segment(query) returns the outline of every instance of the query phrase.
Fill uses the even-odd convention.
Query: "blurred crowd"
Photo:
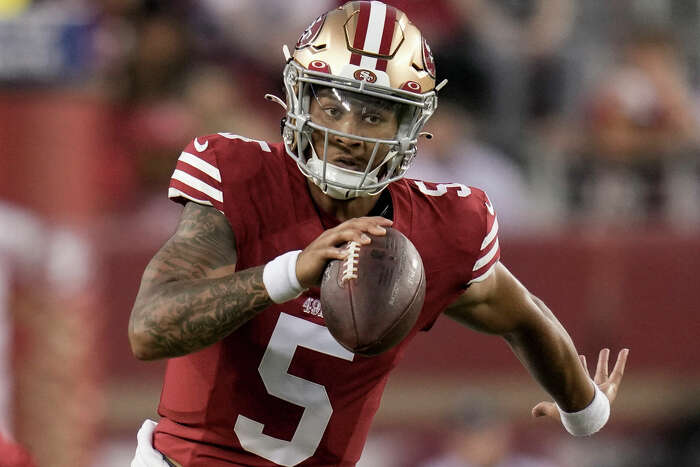
[[[419,25],[434,51],[439,78],[450,80],[439,96],[439,110],[426,127],[436,138],[421,142],[419,155],[407,176],[438,182],[457,182],[485,188],[498,212],[503,236],[534,235],[573,228],[605,231],[663,229],[696,236],[700,231],[700,63],[700,2],[689,0],[431,0],[387,0]],[[328,0],[14,0],[0,3],[0,94],[60,93],[99,103],[101,141],[109,141],[92,168],[102,173],[98,229],[131,231],[150,238],[162,238],[173,230],[180,208],[167,200],[167,184],[180,150],[195,136],[225,131],[263,140],[280,141],[281,108],[263,99],[265,92],[281,96],[282,44],[292,45],[317,14],[344,2]],[[49,448],[35,439],[33,454],[41,460],[51,459],[54,447],[93,442],[103,403],[95,388],[100,371],[89,357],[92,342],[70,337],[85,344],[80,349],[49,339],[56,329],[15,310],[14,319],[53,346],[50,369],[29,351],[24,361],[35,372],[25,376],[25,388],[31,388],[32,374],[57,372],[55,392],[40,404],[26,397],[18,410],[19,432],[38,433],[36,411],[60,406],[60,417],[83,428],[65,440],[59,428],[47,434]],[[518,451],[519,444],[501,414],[468,408],[457,409],[445,433],[431,432],[433,452],[395,465],[449,466],[587,466],[565,463],[566,454],[578,459],[574,448],[556,453],[546,449]],[[13,270],[20,277],[39,252],[29,244],[39,230],[43,234],[32,245],[60,244],[70,264],[85,264],[89,249],[79,233],[33,227],[38,222],[15,206],[0,204],[0,316],[3,320],[3,273]],[[48,293],[43,298],[21,293],[34,285],[20,278],[19,309],[42,309],[50,324],[62,304],[79,312],[64,323],[63,335],[74,336],[90,321],[90,294],[76,294],[76,285],[91,290],[81,268],[69,267],[78,277],[67,277],[43,264]],[[674,428],[679,435],[653,451],[653,456],[639,447],[605,457],[605,438],[596,445],[601,463],[590,466],[699,466],[697,420]],[[67,360],[80,367],[81,383],[60,376]],[[77,454],[46,465],[83,465],[85,457]],[[8,404],[8,376],[0,386],[0,416]],[[62,390],[78,396],[80,404],[60,404]],[[379,436],[385,456],[395,439]],[[14,163],[12,153],[0,157],[0,167]],[[11,224],[14,237],[1,234]],[[0,360],[0,373],[7,375],[6,365]],[[11,338],[0,332],[0,344]],[[373,465],[392,466],[386,459]],[[673,443],[688,443],[680,451]]]
[[[407,12],[433,44],[440,77],[450,81],[440,96],[440,110],[428,127],[437,137],[422,145],[415,167],[409,172],[411,177],[471,184],[485,188],[498,208],[505,234],[552,229],[562,225],[629,226],[662,225],[684,230],[700,226],[698,145],[700,102],[697,94],[700,47],[692,34],[700,21],[697,2],[686,0],[643,1],[507,0],[441,0],[429,2],[398,0],[392,3]],[[103,0],[96,2],[75,0],[25,1],[27,10],[8,19],[19,24],[76,23],[71,72],[48,78],[51,87],[72,87],[110,101],[120,120],[113,130],[122,156],[110,161],[122,179],[113,198],[131,197],[143,205],[144,192],[161,192],[180,148],[194,135],[225,131],[260,139],[279,140],[280,108],[262,100],[265,92],[281,94],[282,44],[293,44],[315,13],[342,3],[334,1],[221,1]],[[0,76],[5,86],[48,84],[41,73],[21,63]]]

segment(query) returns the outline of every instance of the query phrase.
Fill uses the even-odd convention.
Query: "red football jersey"
[[[168,361],[159,409],[160,419],[154,439],[155,447],[185,466],[275,466],[352,466],[358,461],[391,368],[399,362],[406,346],[420,330],[429,328],[446,306],[464,292],[470,282],[486,279],[499,258],[498,227],[493,209],[484,191],[459,184],[440,184],[404,179],[388,186],[393,205],[393,226],[412,240],[423,260],[427,285],[425,304],[417,323],[405,341],[381,355],[369,358],[352,354],[337,343],[325,327],[317,288],[283,304],[270,306],[222,341],[195,353]],[[225,214],[234,231],[238,255],[237,271],[261,265],[285,252],[304,248],[330,224],[339,223],[317,209],[310,196],[306,180],[283,146],[224,133],[196,138],[181,154],[170,185],[169,196],[179,202],[193,201],[212,206]]]

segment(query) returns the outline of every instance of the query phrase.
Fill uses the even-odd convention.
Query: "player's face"
[[[395,139],[398,128],[398,105],[384,100],[326,87],[315,90],[312,94],[310,106],[311,120],[318,124],[347,134],[380,139]],[[327,162],[340,167],[357,171],[365,170],[373,152],[375,143],[363,141],[346,136],[328,134]],[[319,130],[312,133],[312,143],[319,157],[323,158],[325,134]],[[389,151],[389,145],[380,144],[373,162],[373,168],[379,165]]]

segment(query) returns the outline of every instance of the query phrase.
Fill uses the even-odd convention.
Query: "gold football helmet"
[[[436,86],[435,67],[431,51],[425,39],[404,13],[379,1],[352,1],[315,19],[301,35],[292,54],[284,47],[287,63],[283,75],[286,92],[286,117],[283,129],[283,138],[287,153],[295,160],[301,171],[328,195],[338,200],[378,194],[390,183],[403,177],[415,157],[417,140],[424,125],[437,107],[437,92],[446,82]],[[322,90],[337,99],[340,108],[350,111],[352,106],[376,106],[378,101],[397,114],[397,130],[392,137],[378,138],[331,128],[320,119],[311,117],[310,106]],[[334,165],[327,161],[329,138],[348,138],[371,146],[372,153],[366,168]],[[323,154],[312,143],[312,135],[317,131],[315,140],[323,142]]]

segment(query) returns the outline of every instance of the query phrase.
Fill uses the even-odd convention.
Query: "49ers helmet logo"
[[[299,38],[295,47],[296,49],[300,49],[305,47],[315,40],[323,25],[327,14],[323,14],[315,19],[311,24],[307,27]]]
[[[375,73],[369,70],[364,69],[360,69],[355,71],[353,75],[355,79],[361,81],[365,81],[369,83],[373,83],[377,81],[377,77]]]

